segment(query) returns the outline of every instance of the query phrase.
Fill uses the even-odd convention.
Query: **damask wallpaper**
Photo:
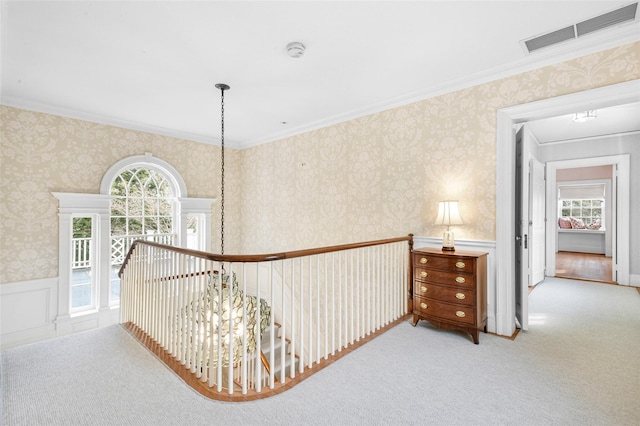
[[[0,160],[0,264],[0,282],[5,283],[58,276],[58,203],[50,192],[99,193],[102,177],[113,164],[124,158],[149,152],[174,166],[185,180],[189,197],[218,197],[219,187],[210,182],[219,182],[219,147],[51,115],[0,106],[2,118]],[[228,152],[231,162],[236,152]],[[233,183],[233,173],[228,180]]]
[[[400,236],[412,233],[422,236],[441,237],[444,228],[433,225],[439,200],[458,199],[464,224],[453,229],[457,238],[494,241],[496,232],[496,113],[498,109],[640,78],[640,43],[634,43],[429,99],[240,152],[242,172],[242,206],[244,214],[242,222],[243,250],[260,253]]]
[[[225,197],[225,253],[265,253],[413,234],[440,237],[443,229],[433,225],[438,200],[459,199],[464,225],[454,229],[457,238],[495,240],[496,110],[505,107],[640,78],[640,43],[635,43],[436,97],[289,138],[240,151],[228,150]],[[58,229],[57,202],[50,192],[75,192],[98,193],[102,176],[115,161],[149,152],[174,166],[182,174],[191,197],[219,197],[219,147],[40,113],[0,106],[2,121],[0,137],[0,284],[58,276]],[[217,241],[219,214],[215,205],[213,220],[214,247]]]

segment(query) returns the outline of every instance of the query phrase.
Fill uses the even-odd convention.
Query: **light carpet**
[[[530,329],[513,340],[481,333],[479,345],[474,345],[466,333],[439,330],[423,320],[414,329],[408,321],[402,323],[280,395],[252,402],[228,403],[209,400],[189,388],[178,377],[118,325],[2,351],[2,421],[6,425],[424,425],[639,425],[640,418],[640,294],[633,288],[569,280],[547,279],[530,294]]]

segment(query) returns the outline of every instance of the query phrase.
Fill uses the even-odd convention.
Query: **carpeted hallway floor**
[[[530,330],[520,333],[514,341],[493,335],[482,334],[478,346],[464,333],[438,330],[423,320],[414,329],[409,322],[402,323],[286,392],[264,400],[242,403],[226,403],[208,400],[193,391],[120,327],[114,326],[2,351],[2,420],[5,425],[419,425],[637,425],[640,416],[640,295],[634,288],[547,278],[530,294]]]

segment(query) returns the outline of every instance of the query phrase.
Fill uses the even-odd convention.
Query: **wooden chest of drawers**
[[[457,250],[452,252],[447,252],[440,249],[423,248],[414,250],[412,254],[413,268],[413,325],[415,326],[420,319],[424,319],[439,327],[465,330],[470,333],[475,344],[479,344],[478,333],[481,328],[486,333],[487,316],[486,299],[487,253]]]

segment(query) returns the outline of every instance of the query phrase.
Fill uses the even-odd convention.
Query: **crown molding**
[[[569,42],[531,53],[520,59],[498,67],[493,68],[442,84],[431,86],[357,109],[325,118],[249,141],[225,140],[227,147],[234,149],[245,149],[341,123],[442,95],[526,72],[638,41],[640,40],[640,20],[624,25],[615,30],[606,32],[602,35],[594,34]],[[185,132],[107,116],[79,111],[57,106],[42,104],[6,96],[1,99],[0,103],[7,106],[86,121],[180,139],[213,145],[221,145],[220,139],[212,136]]]
[[[626,25],[614,33],[608,33],[603,36],[595,35],[584,36],[583,38],[531,53],[519,60],[511,62],[505,65],[493,68],[442,84],[432,86],[375,104],[317,121],[258,139],[240,145],[239,150],[271,142],[303,133],[334,125],[416,102],[519,74],[544,67],[635,42],[640,41],[640,22]]]
[[[207,144],[220,146],[221,142],[220,138],[170,129],[159,126],[155,126],[133,121],[124,120],[104,115],[85,112],[53,105],[39,103],[13,97],[3,96],[0,102],[1,105],[42,113],[74,119],[115,127],[185,140]],[[225,140],[225,144],[230,143],[232,148],[240,143],[236,141]]]

